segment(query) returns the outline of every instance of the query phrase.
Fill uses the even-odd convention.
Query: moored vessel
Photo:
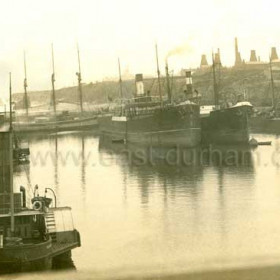
[[[111,138],[112,142],[127,142],[154,145],[195,147],[200,144],[201,138],[201,133],[199,115],[199,105],[191,101],[187,97],[192,95],[192,80],[190,74],[190,70],[186,72],[186,100],[178,103],[172,101],[172,95],[169,83],[169,75],[167,61],[166,63],[167,100],[162,97],[160,75],[158,64],[157,63],[159,97],[151,96],[149,91],[145,92],[142,74],[137,74],[135,82],[136,88],[136,92],[133,98],[122,103],[119,109],[114,114],[104,117],[99,118],[99,126],[102,136],[106,136]],[[122,84],[120,68],[119,66],[120,80],[120,90],[122,98]]]
[[[71,257],[71,249],[81,246],[80,235],[74,226],[70,207],[57,207],[55,194],[52,189],[46,187],[44,196],[40,196],[38,192],[39,188],[36,184],[31,201],[27,201],[27,194],[25,188],[20,185],[19,192],[14,192],[13,173],[13,136],[11,98],[11,85],[10,88],[10,125],[2,125],[0,128],[0,164],[1,168],[0,185],[0,272],[9,272],[50,269],[58,260]],[[46,196],[49,189],[54,195],[54,204],[52,199]]]
[[[202,144],[220,144],[224,145],[233,144],[243,144],[248,145],[250,137],[249,130],[249,125],[248,120],[252,110],[252,106],[250,102],[244,101],[237,102],[235,105],[230,105],[226,104],[225,106],[221,107],[219,98],[218,85],[216,81],[216,74],[215,65],[216,63],[213,56],[213,80],[214,102],[214,106],[201,106],[201,120],[202,140]],[[203,111],[204,107],[209,107],[210,109],[205,112]]]
[[[73,113],[70,114],[67,110],[59,113],[57,110],[57,102],[55,86],[55,70],[54,57],[53,44],[52,47],[52,70],[51,80],[52,88],[51,101],[50,103],[52,107],[53,111],[43,115],[39,116],[32,116],[29,111],[30,101],[28,97],[27,88],[27,77],[25,53],[24,56],[24,71],[25,75],[24,82],[24,92],[23,103],[25,111],[25,114],[19,117],[21,119],[15,121],[14,126],[14,130],[19,133],[44,132],[55,132],[77,130],[85,130],[94,128],[98,126],[97,118],[94,114],[84,111],[83,97],[82,86],[82,80],[80,60],[80,54],[79,49],[77,46],[78,64],[78,71],[76,74],[78,82],[78,86],[77,86],[79,98],[79,106],[80,110],[79,114]]]
[[[276,95],[275,90],[275,86],[273,74],[272,61],[270,56],[269,64],[270,76],[271,99],[271,107],[267,108],[267,110],[262,110],[258,112],[256,111],[252,117],[250,119],[249,123],[251,131],[257,133],[266,133],[270,134],[270,133],[279,135],[280,133],[280,111],[278,99],[278,95]]]

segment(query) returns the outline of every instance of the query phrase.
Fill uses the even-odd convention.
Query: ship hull
[[[110,138],[114,142],[126,142],[149,145],[153,145],[174,146],[194,147],[199,145],[201,137],[201,132],[200,128],[188,128],[190,129],[175,130],[171,130],[151,132],[132,132],[134,133],[126,132],[128,133],[122,132],[103,132],[101,136]]]
[[[279,135],[280,133],[280,119],[269,119],[262,117],[252,117],[249,121],[249,123],[250,131],[256,133],[276,134]]]
[[[108,137],[114,142],[128,142],[132,143],[153,145],[172,146],[194,147],[200,144],[201,138],[201,131],[199,121],[199,107],[194,104],[192,108],[187,106],[178,108],[174,107],[165,110],[161,109],[149,114],[144,114],[131,117],[112,117],[108,116],[99,118],[99,126],[102,137]]]
[[[76,120],[64,121],[53,122],[31,123],[15,123],[14,126],[14,130],[18,133],[44,132],[68,131],[79,130],[89,130],[97,127],[98,123],[96,117],[91,117],[93,118],[80,119]]]
[[[37,244],[26,245],[22,245],[0,248],[0,272],[11,272],[15,271],[16,272],[36,270],[44,270],[51,269],[52,265],[52,256],[51,258],[52,250],[52,242],[50,238],[48,241]]]
[[[60,234],[66,240],[70,238],[73,241],[63,242],[53,242],[51,238],[44,242],[33,244],[25,245],[27,244],[8,246],[4,246],[4,248],[0,248],[0,273],[21,272],[32,271],[49,270],[56,266],[56,262],[61,262],[61,258],[65,262],[67,258],[71,259],[71,250],[77,247],[81,246],[80,240],[80,236],[79,232],[75,230],[70,232],[64,232]]]
[[[220,110],[212,111],[209,116],[203,117],[201,118],[202,138],[202,143],[205,144],[249,144],[249,129],[248,120],[250,113],[252,107],[244,105],[224,109]]]

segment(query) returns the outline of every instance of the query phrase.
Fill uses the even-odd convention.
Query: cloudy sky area
[[[280,55],[280,38],[279,5],[277,1],[243,0],[175,0],[169,1],[147,0],[47,0],[12,0],[8,1],[0,0],[0,33],[1,37],[0,52],[0,92],[2,96],[8,94],[8,72],[12,72],[13,92],[22,92],[24,75],[23,60],[23,50],[26,50],[29,91],[51,89],[51,43],[54,43],[56,75],[56,88],[75,85],[77,81],[75,74],[78,68],[76,48],[76,41],[80,47],[83,82],[101,81],[105,77],[118,75],[117,60],[119,56],[124,70],[127,66],[132,74],[139,73],[146,75],[156,74],[154,43],[158,43],[161,71],[164,72],[164,59],[167,53],[174,48],[181,45],[186,46],[186,52],[181,55],[174,56],[169,59],[170,69],[178,71],[182,68],[195,67],[199,65],[201,53],[207,53],[209,62],[212,48],[220,47],[223,65],[232,65],[234,61],[234,36],[238,37],[242,58],[249,60],[250,49],[256,49],[262,60],[267,60],[271,46],[276,46]]]

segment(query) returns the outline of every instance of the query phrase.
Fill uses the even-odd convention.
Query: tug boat
[[[8,194],[0,194],[1,205],[0,224],[0,272],[43,270],[51,269],[58,262],[62,260],[66,260],[71,258],[71,250],[81,246],[80,235],[74,226],[70,207],[51,207],[52,199],[48,197],[36,195],[32,199],[32,209],[26,207],[26,197],[25,190],[22,186],[19,193],[13,193],[15,205],[14,212],[14,230],[12,233],[10,206],[9,202],[10,198]]]
[[[13,175],[13,134],[11,100],[11,79],[10,82],[10,125],[4,125],[0,126],[0,272],[19,272],[23,271],[51,269],[55,263],[63,259],[70,259],[71,255],[71,250],[81,246],[80,235],[74,226],[70,207],[57,207],[55,192],[51,189],[46,187],[44,196],[40,196],[38,187],[36,184],[31,201],[28,208],[25,188],[21,186],[18,192],[14,192]],[[46,196],[49,189],[53,192],[54,200],[54,206],[52,199]]]

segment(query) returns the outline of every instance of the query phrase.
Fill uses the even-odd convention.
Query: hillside
[[[220,99],[235,102],[240,95],[246,94],[248,100],[255,106],[271,106],[271,98],[270,75],[268,66],[264,65],[260,67],[250,67],[237,69],[233,68],[223,68],[217,71],[217,79],[219,82],[219,87]],[[84,102],[90,104],[100,104],[119,99],[119,86],[118,82],[110,81],[103,82],[84,84],[82,86],[84,98]],[[211,69],[206,70],[198,70],[193,72],[193,87],[202,95],[201,104],[209,104],[213,103],[213,79]],[[77,87],[69,87],[56,90],[57,101],[61,103],[79,104]],[[34,92],[29,92],[29,96],[32,106],[39,105],[49,105],[50,101],[51,91],[38,91]],[[173,95],[176,100],[184,95],[185,80],[183,76],[177,76],[172,78],[171,82]],[[123,92],[124,98],[131,98],[135,91],[135,85],[134,80],[127,80],[123,82]],[[158,83],[156,78],[144,79],[145,90],[150,91],[153,96],[158,95]],[[273,69],[275,85],[275,92],[277,96],[277,87],[280,83],[280,68],[274,67]],[[16,93],[14,98],[18,108],[22,107],[22,93]],[[161,78],[163,92],[166,92],[165,83],[165,78]]]

